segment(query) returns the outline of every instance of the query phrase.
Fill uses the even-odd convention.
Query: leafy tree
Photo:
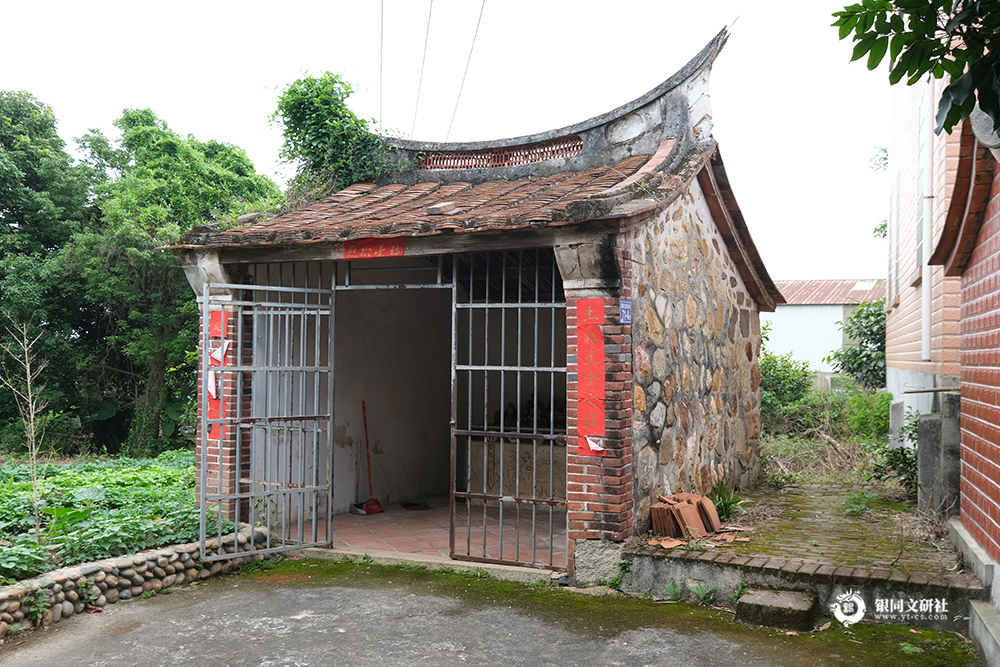
[[[56,120],[52,109],[25,91],[0,91],[0,251],[5,257],[12,253],[31,254],[37,258],[54,249],[80,226],[87,213],[87,194],[88,182],[85,170],[75,167],[56,131]]]
[[[61,361],[45,369],[40,380],[46,387],[42,398],[51,408],[41,414],[39,427],[48,433],[50,441],[58,444],[78,431],[72,418],[66,416],[82,379],[77,371],[83,341],[88,340],[87,304],[78,299],[72,284],[64,280],[59,262],[60,251],[72,233],[80,230],[97,212],[87,198],[94,174],[87,166],[74,164],[57,132],[56,119],[52,109],[25,91],[0,91],[0,309],[20,323],[34,320],[44,333],[33,348],[42,357]],[[11,393],[0,393],[0,447],[21,446],[26,436]],[[16,342],[5,329],[0,329],[0,345],[10,345]]]
[[[377,178],[386,168],[385,154],[387,149],[384,139],[370,130],[367,122],[354,114],[347,106],[347,99],[353,91],[350,85],[335,74],[328,72],[319,77],[307,76],[289,85],[280,95],[278,107],[271,120],[281,123],[284,139],[281,155],[285,159],[298,162],[299,168],[294,187],[305,191],[315,189],[328,192],[356,183]]]
[[[126,110],[116,124],[122,135],[114,142],[95,130],[78,141],[88,157],[74,164],[58,135],[53,111],[26,92],[0,92],[0,309],[19,322],[35,321],[41,335],[33,344],[33,352],[53,361],[37,379],[45,389],[39,399],[50,407],[38,418],[48,443],[65,451],[71,439],[89,440],[113,453],[130,432],[133,452],[148,452],[169,444],[162,436],[177,438],[175,426],[183,413],[183,401],[192,395],[195,370],[190,351],[195,348],[198,316],[194,297],[171,253],[159,250],[196,225],[214,224],[262,202],[269,204],[281,198],[280,190],[268,179],[257,174],[242,149],[223,143],[179,136],[149,110]],[[11,392],[0,392],[0,448],[21,447],[26,438]],[[0,328],[0,347],[12,344],[11,336]]]
[[[1000,130],[1000,3],[990,0],[864,0],[834,13],[840,37],[844,39],[853,33],[854,48],[852,61],[867,56],[868,69],[876,69],[888,52],[890,63],[890,83],[895,84],[904,79],[909,86],[929,74],[939,79],[948,74],[952,82],[943,90],[936,117],[936,132],[950,131],[971,113],[977,101],[981,109],[993,119],[995,132]]]
[[[869,166],[872,171],[876,173],[880,173],[884,172],[888,169],[889,161],[889,157],[888,148],[884,146],[877,146],[875,149],[875,153],[870,160]]]
[[[853,378],[869,391],[885,386],[886,376],[885,348],[886,320],[883,300],[861,302],[841,324],[841,329],[855,344],[833,352],[823,360],[830,362],[836,370]]]
[[[86,298],[102,306],[97,323],[105,330],[107,353],[116,361],[102,389],[100,417],[107,419],[124,411],[132,420],[131,449],[140,454],[161,448],[162,425],[177,410],[176,403],[190,398],[195,369],[187,353],[197,345],[198,311],[194,297],[174,256],[158,248],[173,242],[196,225],[212,224],[248,203],[280,197],[277,185],[257,173],[243,151],[233,145],[179,136],[149,109],[126,110],[115,124],[122,133],[117,145],[95,130],[79,141],[89,152],[87,163],[102,176],[94,192],[102,215],[99,221],[74,236],[63,256],[66,274],[80,281]],[[187,370],[169,374],[171,368]]]

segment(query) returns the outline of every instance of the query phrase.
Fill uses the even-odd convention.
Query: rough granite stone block
[[[802,631],[812,630],[818,611],[816,597],[810,593],[748,589],[736,604],[736,620],[746,623]]]

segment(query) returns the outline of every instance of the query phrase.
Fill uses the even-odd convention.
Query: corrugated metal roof
[[[788,305],[850,304],[884,299],[886,295],[886,279],[854,279],[852,280],[808,280],[774,281]]]

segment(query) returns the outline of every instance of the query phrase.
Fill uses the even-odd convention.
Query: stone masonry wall
[[[649,506],[661,495],[683,490],[705,493],[721,478],[729,486],[747,486],[759,472],[759,441],[760,433],[758,356],[760,351],[759,310],[747,292],[721,238],[697,182],[693,181],[687,192],[647,224],[631,231],[633,252],[633,458],[635,462],[635,530],[638,535],[649,529]]]
[[[37,626],[44,627],[85,611],[88,605],[99,608],[118,602],[141,597],[145,593],[159,593],[164,589],[175,587],[220,574],[227,574],[250,560],[264,560],[264,554],[252,553],[255,545],[266,540],[266,528],[244,529],[236,536],[230,535],[222,540],[222,551],[237,556],[226,560],[201,562],[198,543],[175,545],[56,570],[36,578],[0,587],[0,640],[8,635]],[[210,554],[218,553],[218,541],[212,538],[206,544]]]

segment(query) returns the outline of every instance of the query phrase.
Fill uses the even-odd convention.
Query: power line
[[[380,59],[379,82],[379,122],[381,126],[383,116],[382,115],[383,111],[382,107],[383,103],[383,71],[384,49],[384,0],[381,1],[380,20]]]
[[[415,128],[418,112],[420,95],[428,45],[429,41],[429,33],[431,22],[431,17],[433,6],[433,0],[430,0],[427,27],[425,37],[425,43],[423,53],[420,77],[418,81],[418,88],[415,107],[413,123],[411,129],[411,138],[415,138]]]
[[[462,79],[455,106],[453,113],[445,139],[446,142],[450,136],[451,131],[460,101],[470,63],[484,10],[486,0],[483,0],[477,24],[464,73]]]

